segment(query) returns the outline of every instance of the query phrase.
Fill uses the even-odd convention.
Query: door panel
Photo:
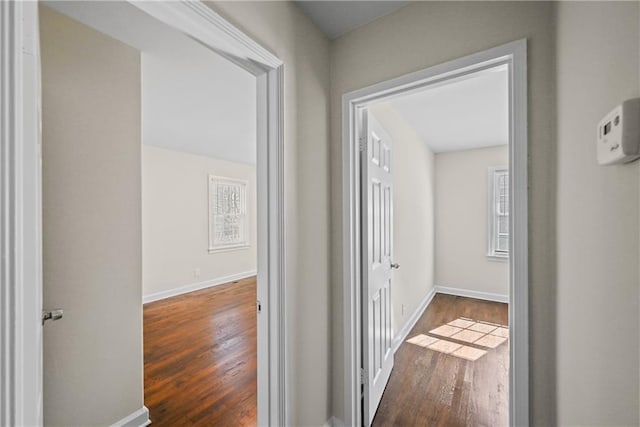
[[[392,142],[388,134],[374,117],[365,110],[362,116],[361,141],[365,141],[362,154],[363,258],[362,324],[363,330],[363,366],[365,371],[364,398],[364,424],[370,426],[392,370],[393,366],[393,353],[391,346],[393,338],[391,305],[392,289],[391,265],[393,232],[392,227],[392,198],[393,192],[391,168]]]

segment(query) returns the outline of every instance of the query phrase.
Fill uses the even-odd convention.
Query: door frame
[[[529,420],[528,246],[528,177],[527,156],[528,152],[527,115],[527,39],[521,39],[490,49],[344,94],[342,98],[342,168],[343,214],[342,218],[343,234],[343,328],[344,350],[343,356],[345,425],[360,426],[362,422],[361,413],[361,311],[362,267],[360,186],[361,162],[358,135],[358,119],[360,110],[373,102],[413,92],[479,71],[501,65],[508,65],[509,87],[509,110],[510,224],[510,285],[509,306],[510,336],[509,407],[509,422],[511,426],[529,426]]]
[[[0,87],[2,91],[0,106],[2,129],[0,133],[0,241],[3,256],[0,262],[0,306],[2,321],[0,328],[0,373],[3,379],[0,389],[0,425],[43,425],[41,312],[42,308],[41,156],[38,6],[38,2],[0,1],[1,45]],[[285,275],[284,141],[284,64],[279,58],[200,1],[154,2],[129,1],[132,5],[203,44],[256,76],[257,86],[258,281],[257,294],[262,306],[258,316],[258,425],[288,425]]]

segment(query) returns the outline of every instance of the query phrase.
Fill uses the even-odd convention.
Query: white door
[[[366,109],[363,113],[360,140],[362,144],[362,189],[363,278],[362,301],[362,324],[364,383],[363,397],[364,407],[364,425],[370,426],[393,368],[391,295],[392,289],[392,205],[393,193],[391,164],[392,140],[375,118]]]

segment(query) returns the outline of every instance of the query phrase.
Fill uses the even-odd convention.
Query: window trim
[[[247,194],[248,188],[248,181],[234,178],[219,176],[211,174],[208,177],[208,212],[209,234],[208,238],[209,242],[208,253],[215,253],[224,252],[249,248],[250,246],[249,225],[248,216],[249,214]],[[221,246],[215,246],[214,230],[215,226],[214,221],[213,203],[214,199],[214,188],[217,183],[228,183],[241,186],[242,190],[241,194],[243,209],[243,215],[242,224],[244,235],[244,240],[238,243]]]
[[[496,231],[497,225],[496,220],[497,216],[496,207],[496,174],[506,172],[508,176],[509,170],[508,165],[502,165],[498,166],[493,166],[488,168],[487,197],[487,252],[486,256],[491,260],[500,261],[509,261],[509,251],[498,251],[496,248]]]

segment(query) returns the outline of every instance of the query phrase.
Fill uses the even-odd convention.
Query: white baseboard
[[[149,418],[149,412],[147,407],[143,405],[143,407],[134,412],[126,417],[114,423],[111,427],[142,427],[147,426],[152,423]]]
[[[333,415],[330,419],[325,422],[324,427],[345,427],[345,424],[339,419],[334,416]]]
[[[507,295],[492,293],[477,291],[470,290],[458,288],[441,286],[436,286],[435,289],[437,293],[466,297],[497,302],[505,303],[509,303],[509,296]]]
[[[424,298],[400,331],[395,335],[393,343],[393,352],[395,353],[406,338],[421,316],[424,311],[430,303],[435,295],[437,289],[433,288],[429,292]]]
[[[254,276],[258,273],[254,270],[250,271],[209,280],[200,282],[165,291],[163,291],[143,296],[143,304],[168,298],[206,288],[224,284]]]

